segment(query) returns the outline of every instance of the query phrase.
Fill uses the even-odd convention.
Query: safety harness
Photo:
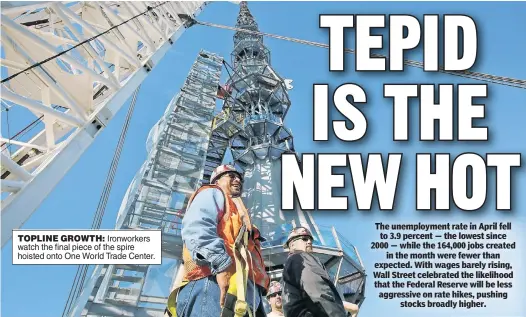
[[[254,314],[248,309],[248,304],[246,300],[246,295],[249,271],[249,256],[248,247],[249,235],[252,228],[249,216],[245,207],[240,198],[233,199],[237,206],[244,223],[240,229],[232,248],[236,269],[236,273],[232,275],[230,279],[229,288],[225,297],[225,302],[221,309],[221,313],[219,317],[244,317],[247,311],[250,317]],[[184,273],[184,265],[180,265],[175,283],[175,289],[170,293],[165,310],[165,316],[172,317],[177,317],[176,309],[177,301],[177,297],[180,289],[190,282],[183,279]]]
[[[248,309],[248,304],[246,301],[246,292],[248,280],[248,254],[247,250],[248,244],[248,232],[245,224],[243,225],[233,245],[233,251],[236,269],[236,273],[232,276],[228,291],[225,298],[224,306],[222,307],[220,317],[244,317],[247,312],[251,315]]]
[[[244,317],[248,310],[249,316],[253,315],[248,308],[248,304],[246,300],[246,293],[249,273],[248,264],[248,245],[249,233],[243,224],[233,246],[233,251],[236,269],[236,273],[231,276],[229,287],[225,299],[224,305],[221,309],[220,317]],[[178,282],[176,277],[177,287],[172,291],[168,299],[165,311],[165,316],[172,317],[177,317],[176,309],[178,292],[184,286],[190,282],[180,278]],[[181,278],[184,274],[184,266],[181,265],[177,276]]]

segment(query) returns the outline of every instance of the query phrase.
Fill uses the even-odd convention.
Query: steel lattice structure
[[[223,89],[226,95],[222,111],[216,118],[208,151],[204,182],[208,181],[214,167],[222,162],[227,148],[230,148],[235,165],[244,171],[244,201],[251,214],[252,222],[261,229],[263,235],[268,241],[264,244],[263,254],[268,271],[273,279],[279,279],[288,253],[282,247],[291,228],[298,225],[309,227],[315,238],[313,250],[326,266],[342,294],[347,300],[361,305],[364,299],[365,271],[357,250],[332,228],[324,228],[317,226],[311,214],[302,210],[284,211],[280,210],[281,176],[280,158],[283,153],[295,153],[292,133],[285,125],[284,121],[291,105],[287,90],[292,89],[291,80],[281,78],[271,65],[271,55],[269,50],[264,44],[262,35],[238,31],[234,34],[234,48],[231,55],[232,68],[229,72],[230,77]],[[236,28],[259,32],[258,26],[246,3],[241,1]]]
[[[115,229],[162,230],[163,266],[135,265],[97,265],[91,277],[69,316],[162,316],[170,290],[170,283],[179,265],[182,251],[181,226],[183,211],[190,196],[198,187],[204,171],[206,150],[209,142],[216,103],[216,95],[222,69],[222,58],[206,51],[201,51],[190,71],[186,81],[179,94],[172,99],[163,116],[151,130],[146,145],[149,156],[130,185],[121,205]]]
[[[19,72],[17,76],[6,81],[1,86],[2,104],[13,113],[27,117],[28,122],[33,121],[31,132],[14,140],[9,136],[2,136],[1,171],[2,197],[8,195],[2,202],[2,248],[12,236],[12,230],[20,228],[112,119],[126,101],[187,28],[185,16],[196,17],[208,2],[201,1],[167,2],[141,1],[137,2],[43,2],[22,6],[10,6],[8,2],[2,2],[1,29],[1,42],[4,53],[1,62],[9,77]],[[36,67],[21,72],[31,66],[48,59],[67,49],[71,50]]]

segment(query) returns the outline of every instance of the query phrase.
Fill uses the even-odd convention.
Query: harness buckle
[[[248,303],[245,301],[237,300],[235,304],[234,311],[236,315],[240,316],[244,316],[246,313],[248,309]]]

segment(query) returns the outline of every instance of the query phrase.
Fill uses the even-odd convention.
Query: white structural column
[[[3,80],[41,61],[45,62],[2,83],[2,103],[7,104],[14,110],[20,107],[30,111],[10,111],[11,117],[17,113],[25,116],[16,120],[24,122],[42,121],[44,125],[34,125],[23,138],[9,139],[13,136],[2,135],[1,188],[7,197],[1,201],[1,241],[2,247],[12,238],[12,230],[21,227],[77,161],[138,87],[187,28],[177,14],[188,14],[197,16],[208,2],[198,1],[182,4],[176,1],[160,2],[137,2],[121,5],[114,2],[88,2],[43,2],[17,7],[17,3],[3,2],[1,21],[2,69],[8,74]],[[104,34],[73,49],[88,38]],[[143,14],[121,26],[115,27],[139,14]],[[46,60],[66,50],[70,51],[50,60]]]

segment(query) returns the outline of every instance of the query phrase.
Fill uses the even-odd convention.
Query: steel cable
[[[478,80],[518,88],[526,89],[526,80],[511,78],[470,71],[446,71],[443,67],[439,67],[438,72],[444,73],[456,76]],[[244,29],[195,20],[192,20],[196,24],[223,29],[226,29],[238,32],[243,32],[255,35],[264,36],[301,44],[323,48],[328,49],[330,48],[329,44],[322,43],[289,37],[280,35]],[[408,66],[416,67],[424,69],[423,62],[408,60],[404,60],[404,64]],[[355,54],[355,49],[344,48],[345,53]],[[387,56],[379,54],[371,54],[372,57],[377,57],[388,58]]]
[[[2,80],[1,80],[0,84],[6,82],[20,75],[21,74],[50,61],[62,55],[67,53],[72,50],[93,40],[119,27],[120,26],[125,24],[136,18],[149,12],[150,11],[167,3],[166,1],[153,7],[148,7],[147,10],[132,17],[126,20],[119,24],[115,25],[111,27],[105,31],[83,41],[82,41],[68,49],[54,55],[46,59],[36,63]]]
[[[140,86],[134,92],[121,132],[108,173],[106,179],[106,180],[94,217],[91,228],[93,230],[100,229],[102,221],[111,190],[118,166],[120,157],[134,110],[135,107]],[[67,316],[71,309],[72,305],[79,296],[83,288],[89,266],[84,264],[78,267],[68,298],[63,311],[62,316]]]

